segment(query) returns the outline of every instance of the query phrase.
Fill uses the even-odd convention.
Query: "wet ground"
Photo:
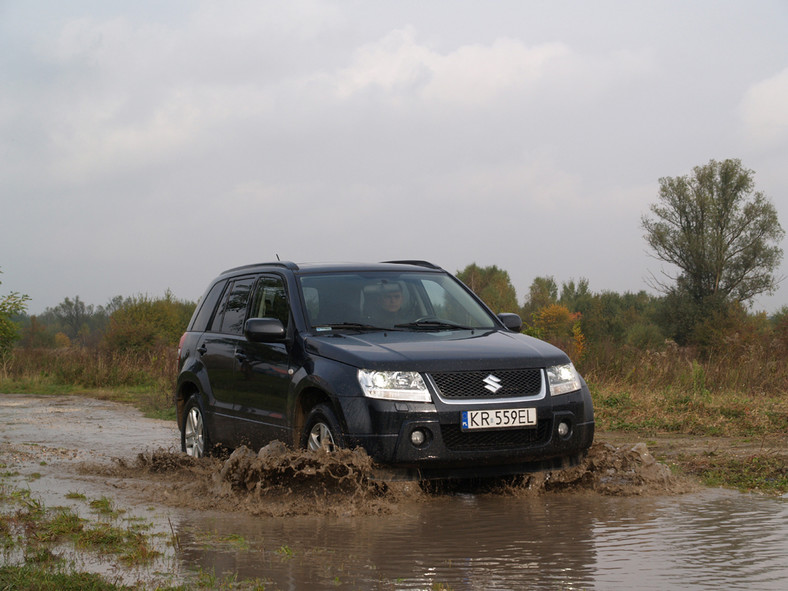
[[[583,465],[565,471],[537,474],[515,479],[427,487],[414,483],[387,483],[374,479],[370,458],[354,451],[331,455],[291,451],[275,443],[257,453],[241,448],[228,457],[195,461],[179,453],[179,434],[173,422],[149,420],[127,406],[85,398],[0,395],[0,464],[10,485],[27,488],[48,507],[68,505],[80,513],[89,513],[87,499],[110,498],[127,519],[145,519],[162,557],[142,568],[130,569],[103,557],[69,555],[78,566],[126,583],[173,584],[206,575],[258,580],[268,589],[378,589],[668,588],[788,588],[788,500],[707,489],[674,477],[666,466],[656,461],[644,443],[599,438]],[[3,556],[8,563],[21,558],[8,551]]]

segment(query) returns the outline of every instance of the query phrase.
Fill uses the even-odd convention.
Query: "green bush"
[[[146,296],[139,296],[126,299],[117,310],[112,313],[109,319],[109,327],[104,339],[105,346],[114,351],[143,350],[169,345],[175,346],[184,332],[194,310],[196,304],[175,300],[168,291],[162,299],[152,299]]]

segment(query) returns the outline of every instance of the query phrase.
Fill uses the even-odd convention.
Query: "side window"
[[[199,312],[197,313],[191,326],[190,330],[198,332],[202,332],[206,331],[217,304],[226,285],[226,281],[221,281],[213,285],[200,304]]]
[[[250,313],[250,317],[259,318],[275,318],[281,321],[284,327],[287,328],[289,319],[289,307],[286,292],[283,281],[280,277],[274,276],[263,276],[258,281],[255,290]]]
[[[254,278],[248,277],[235,280],[227,291],[226,295],[219,310],[216,315],[212,324],[212,330],[230,334],[242,334],[250,292],[254,283]]]

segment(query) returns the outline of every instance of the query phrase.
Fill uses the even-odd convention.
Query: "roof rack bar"
[[[235,272],[241,270],[253,268],[261,266],[273,266],[285,268],[295,271],[300,270],[297,264],[293,262],[289,261],[272,261],[274,262],[269,262],[249,264],[225,270],[223,273]]]
[[[424,267],[438,270],[442,270],[442,268],[430,262],[422,260],[393,260],[389,261],[383,261],[384,263],[399,264],[404,264],[420,266]]]

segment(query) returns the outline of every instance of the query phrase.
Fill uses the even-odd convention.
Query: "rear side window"
[[[228,289],[216,314],[211,325],[212,331],[220,332],[228,334],[242,334],[250,292],[254,283],[254,277],[246,277],[234,281]]]
[[[208,329],[209,323],[213,315],[214,311],[226,285],[226,281],[220,281],[213,285],[202,301],[199,309],[190,327],[190,331],[200,332],[204,332]]]

